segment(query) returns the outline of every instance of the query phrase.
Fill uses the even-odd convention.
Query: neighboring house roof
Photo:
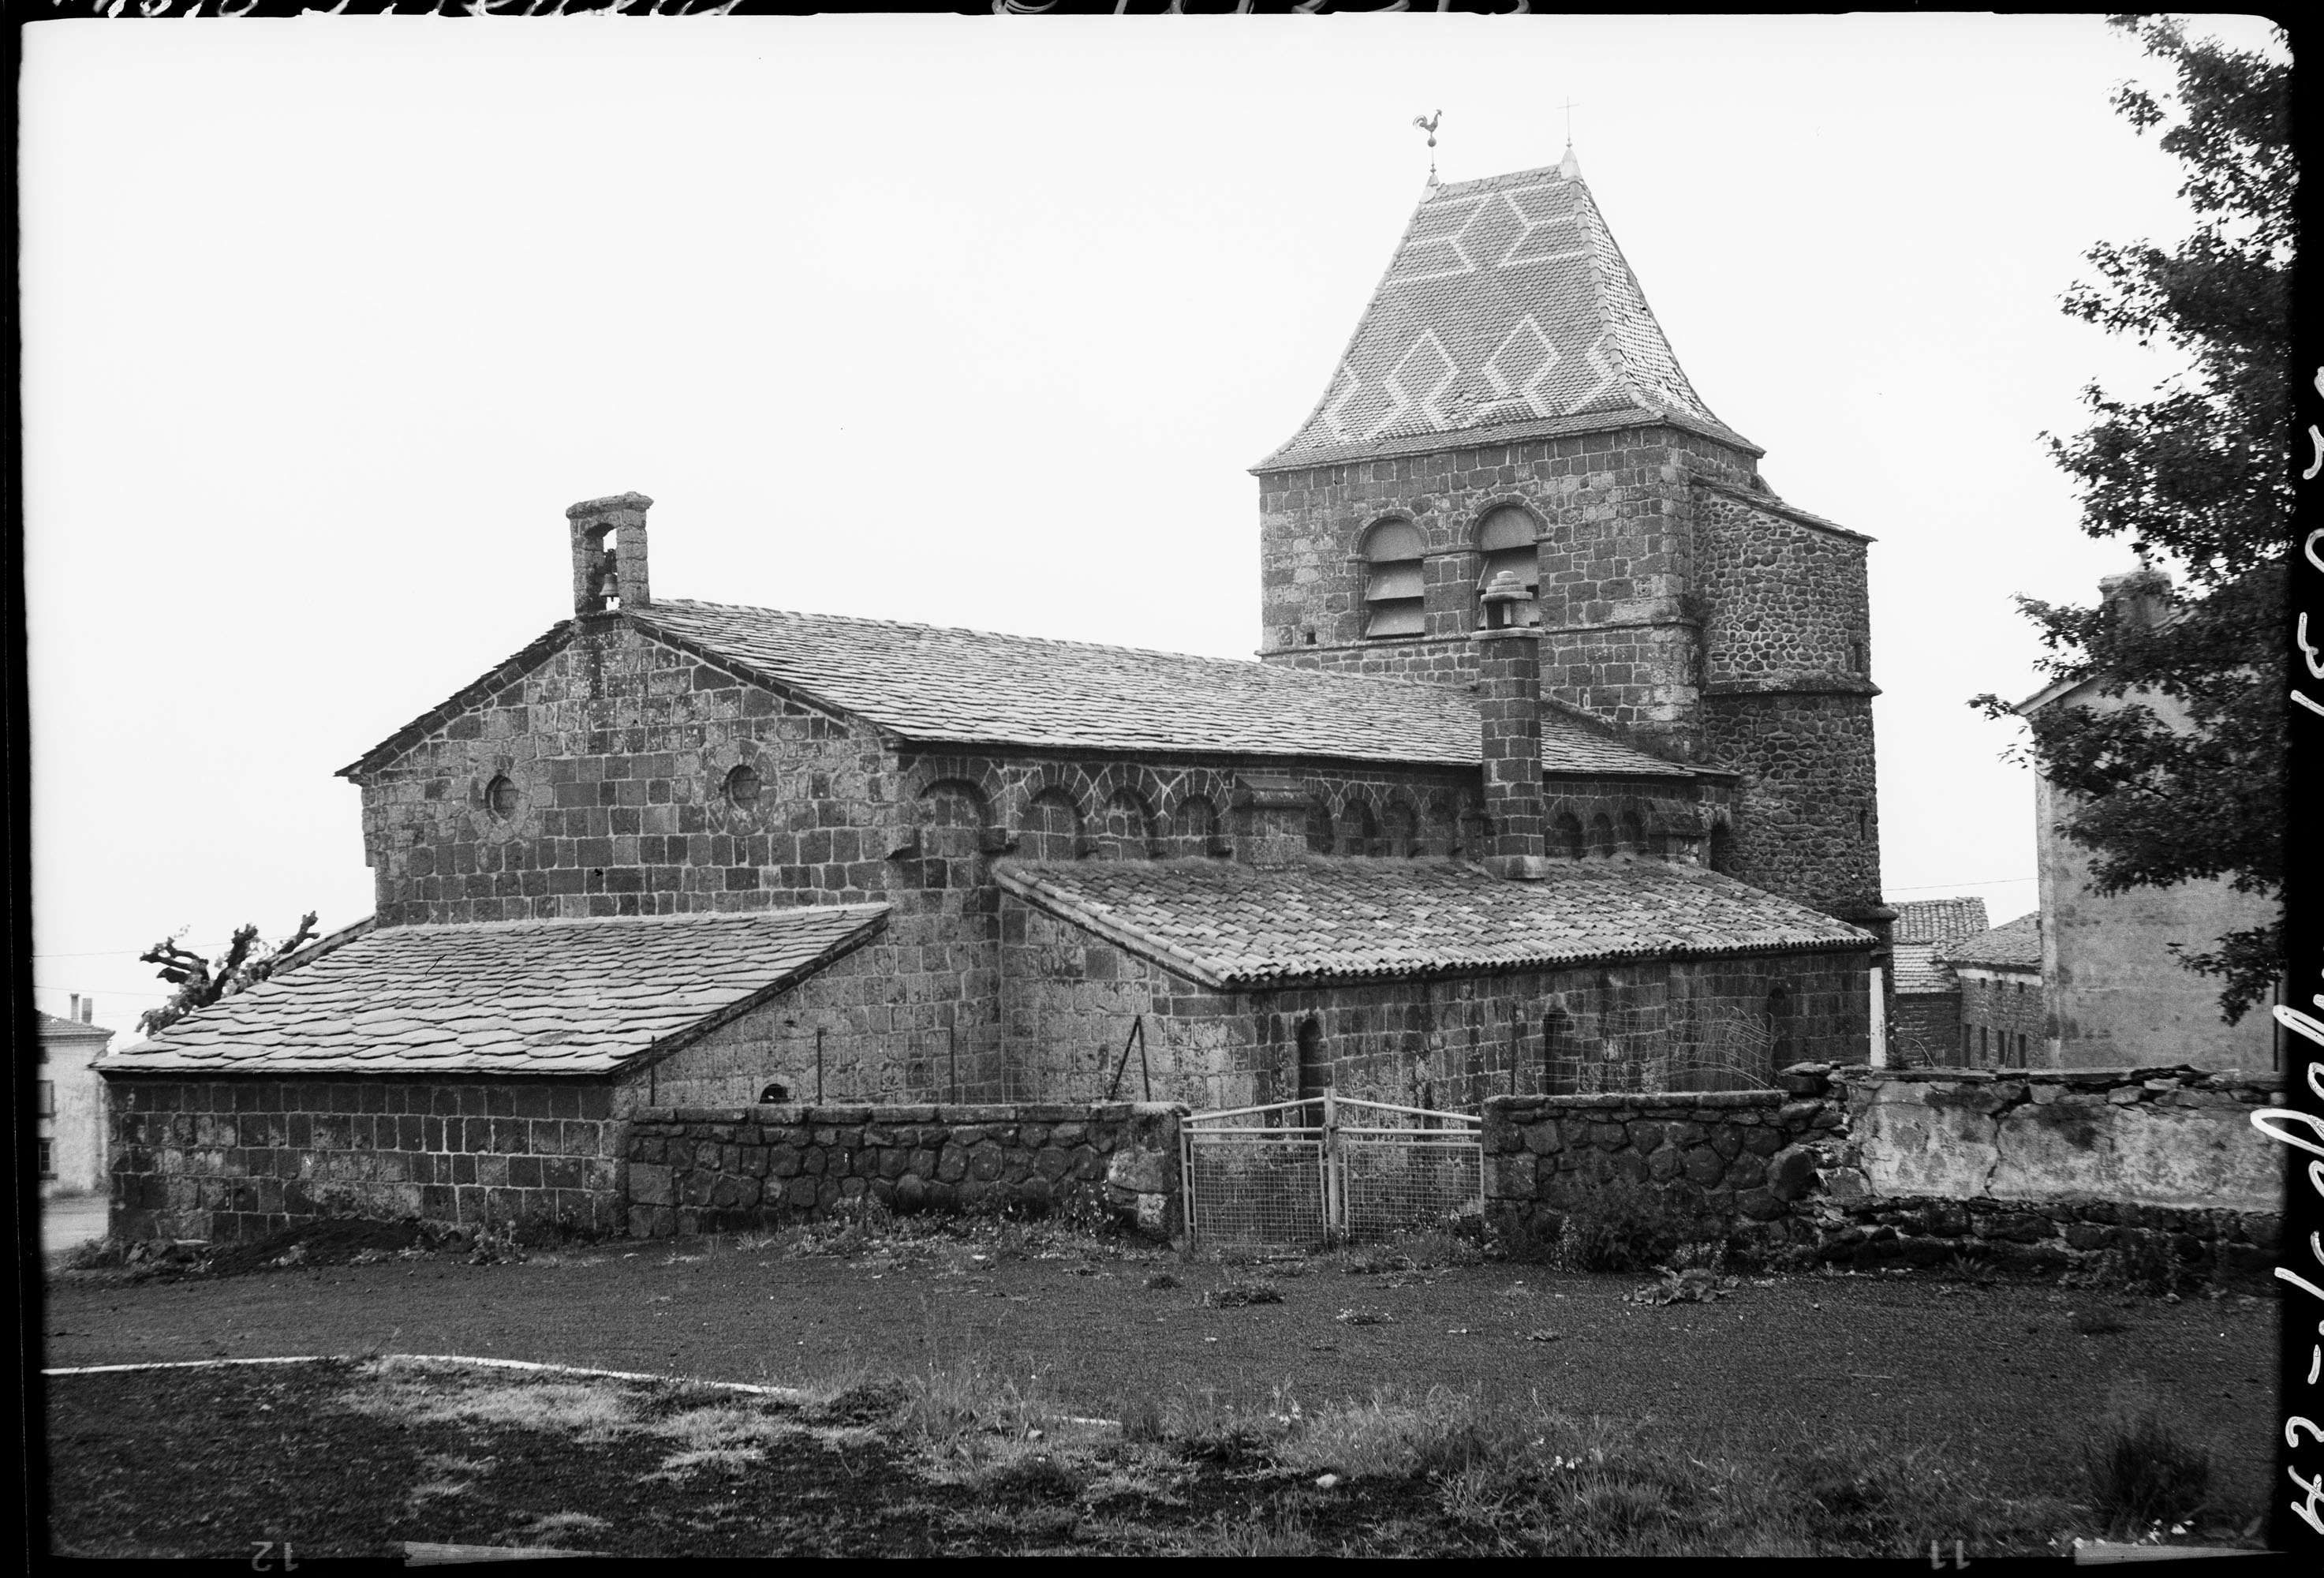
[[[725,914],[407,927],[377,931],[177,1021],[159,1037],[97,1060],[106,1074],[196,1071],[281,1075],[337,1073],[598,1074],[682,1045],[783,990],[876,933],[886,921],[885,904]]]
[[[1570,154],[1559,165],[1428,188],[1318,404],[1293,438],[1259,465],[1260,472],[1353,457],[1443,448],[1450,434],[1466,444],[1547,436],[1662,420],[1760,453],[1716,418],[1691,385]]]
[[[1986,930],[1990,926],[1983,899],[1972,897],[1896,902],[1897,919],[1892,925],[1892,939],[1896,943],[1950,943]]]
[[[1943,962],[1957,966],[1965,965],[2039,972],[2042,962],[2041,918],[2038,910],[1941,948],[1938,955]]]
[[[1474,697],[1456,687],[1187,655],[890,622],[673,599],[622,613],[649,633],[752,678],[855,715],[909,740],[941,743],[1384,761],[1472,767],[1481,761],[1481,728]],[[1689,777],[1692,771],[1624,743],[1609,730],[1544,708],[1543,771],[1568,775]],[[341,772],[355,777],[510,684],[556,648],[544,637],[384,741]]]
[[[88,1023],[36,1010],[39,1033],[52,1039],[72,1038],[108,1039],[115,1033],[111,1029]]]
[[[1465,862],[1337,858],[1268,868],[1220,860],[996,865],[999,884],[1051,913],[1215,989],[1249,989],[1299,981],[1338,981],[1471,974],[1621,959],[1868,948],[1871,934],[1703,869],[1639,858],[1554,863],[1541,881],[1505,881]]]
[[[1958,992],[1960,982],[1944,968],[1935,956],[1942,944],[1925,942],[1895,942],[1891,952],[1895,991],[1902,994],[1927,994]]]

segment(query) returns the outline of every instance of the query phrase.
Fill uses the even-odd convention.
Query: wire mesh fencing
[[[1482,1216],[1482,1154],[1479,1120],[1472,1116],[1348,1099],[1335,1100],[1329,1149],[1336,1174],[1339,1235],[1351,1241],[1389,1236],[1399,1232],[1455,1227],[1462,1219]]]
[[[1319,1105],[1306,1101],[1194,1114],[1181,1122],[1182,1160],[1190,1235],[1209,1245],[1252,1244],[1310,1248],[1330,1236],[1325,1195],[1325,1142]]]
[[[1189,1232],[1196,1241],[1213,1246],[1246,1244],[1298,1248],[1386,1237],[1405,1232],[1451,1227],[1482,1212],[1482,1158],[1478,1119],[1472,1115],[1328,1097],[1191,1115],[1181,1126]]]

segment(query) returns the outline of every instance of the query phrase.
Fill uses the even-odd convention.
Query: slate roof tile
[[[105,1072],[319,1073],[417,1068],[489,1074],[595,1074],[607,1072],[770,991],[799,980],[883,926],[889,907],[877,904],[722,915],[493,923],[377,930],[177,1022],[160,1037],[103,1057],[94,1066]]]
[[[1496,968],[1565,966],[1601,960],[1868,948],[1872,934],[1702,868],[1637,858],[1553,863],[1549,876],[1536,881],[1504,881],[1467,862],[1319,857],[1277,868],[1213,860],[997,865],[996,881],[1044,909],[1218,989],[1249,989],[1295,981],[1349,981],[1480,973]]]
[[[1063,748],[1414,762],[1470,767],[1481,761],[1480,726],[1475,700],[1465,691],[1416,682],[1322,673],[1238,660],[889,622],[674,600],[631,611],[629,618],[718,660],[918,741]],[[1542,730],[1545,772],[1688,777],[1688,771],[1545,708]]]

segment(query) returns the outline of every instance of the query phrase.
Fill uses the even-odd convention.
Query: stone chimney
[[[632,493],[576,503],[567,509],[574,580],[574,606],[576,616],[600,614],[621,608],[642,607],[650,604],[646,512],[653,502],[643,494]]]
[[[2103,577],[2098,584],[2102,600],[2115,614],[2118,621],[2127,628],[2151,630],[2160,625],[2168,615],[2172,598],[2172,582],[2166,573],[2144,565],[2139,570]]]
[[[1248,864],[1265,866],[1294,863],[1311,854],[1305,830],[1310,801],[1304,786],[1297,779],[1286,775],[1246,773],[1239,777],[1235,802],[1235,858]]]
[[[1521,879],[1539,878],[1546,870],[1541,760],[1540,640],[1538,627],[1519,623],[1519,611],[1526,599],[1523,586],[1514,573],[1504,571],[1496,576],[1481,597],[1486,626],[1475,633],[1480,675],[1478,688],[1482,739],[1485,809],[1491,829],[1483,863],[1499,876]]]

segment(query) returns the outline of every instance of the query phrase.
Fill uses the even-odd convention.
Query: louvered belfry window
[[[1539,568],[1536,523],[1525,512],[1513,506],[1505,506],[1490,512],[1480,523],[1479,540],[1482,560],[1478,589],[1480,600],[1478,612],[1480,628],[1484,623],[1481,594],[1501,570],[1513,571],[1525,587],[1528,600],[1516,607],[1514,623],[1538,625]]]
[[[1373,527],[1365,539],[1365,639],[1424,634],[1425,630],[1424,570],[1425,540],[1419,530],[1409,521],[1389,520]]]

